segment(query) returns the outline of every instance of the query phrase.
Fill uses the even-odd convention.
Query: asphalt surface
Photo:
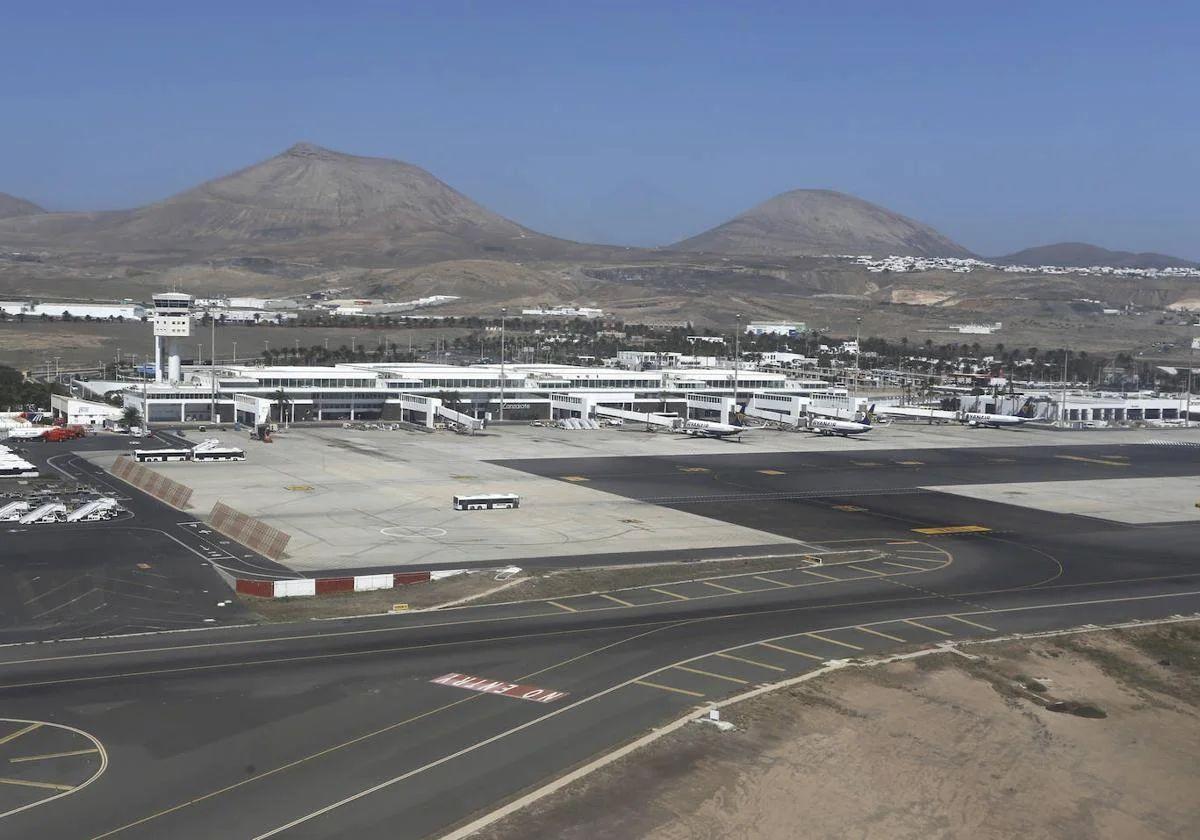
[[[185,629],[247,621],[247,613],[236,601],[218,606],[231,598],[228,588],[214,570],[215,565],[238,577],[297,577],[292,571],[208,529],[194,514],[174,509],[124,483],[77,455],[82,452],[113,451],[113,456],[132,448],[129,437],[99,435],[65,443],[22,442],[25,458],[38,465],[43,477],[59,477],[95,488],[98,492],[117,498],[130,514],[115,520],[90,523],[59,523],[23,526],[0,522],[0,643]],[[179,445],[174,441],[136,441],[143,449]]]
[[[1129,526],[922,491],[921,485],[1200,474],[1200,448],[1113,445],[1096,447],[744,456],[736,452],[694,457],[509,462],[505,465],[549,476],[586,476],[591,487],[795,537],[805,544],[790,568],[566,598],[375,618],[0,648],[0,757],[21,758],[0,772],[0,813],[0,820],[0,836],[56,838],[365,837],[420,838],[437,833],[706,701],[811,670],[823,661],[959,639],[1200,612],[1200,524]],[[27,741],[49,735],[27,721],[74,727],[50,735],[95,748],[61,759],[37,756],[79,751]],[[448,674],[483,677],[494,694],[431,681]]]

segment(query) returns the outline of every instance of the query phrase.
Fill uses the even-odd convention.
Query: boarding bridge
[[[697,419],[716,422],[724,424],[730,423],[737,408],[734,398],[730,396],[707,394],[694,394],[688,393],[686,397],[686,414],[688,419]]]
[[[639,412],[602,406],[595,406],[594,411],[595,417],[631,421],[660,427],[673,428],[680,423],[680,418],[673,415]]]
[[[473,432],[483,428],[483,421],[472,416],[446,407],[439,402],[436,408],[436,415],[466,430]]]

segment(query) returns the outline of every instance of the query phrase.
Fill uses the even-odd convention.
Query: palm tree
[[[141,414],[138,408],[134,406],[127,406],[123,409],[121,422],[128,430],[132,431],[133,429],[142,425],[142,419]]]
[[[278,410],[279,419],[280,423],[285,423],[287,416],[287,410],[291,404],[291,400],[283,388],[279,388],[271,397]]]

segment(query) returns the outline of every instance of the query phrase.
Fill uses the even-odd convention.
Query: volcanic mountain
[[[487,256],[494,258],[549,257],[572,254],[587,247],[536,233],[483,207],[418,167],[395,160],[349,155],[301,142],[274,157],[150,205],[127,211],[49,214],[0,222],[0,244],[28,244],[109,252],[179,252],[201,254],[272,254],[295,258],[347,259],[360,264],[416,264],[438,260]]]
[[[1106,266],[1125,268],[1145,268],[1198,267],[1196,262],[1157,253],[1137,253],[1125,251],[1115,251],[1085,243],[1066,242],[1030,248],[1002,257],[993,258],[994,263],[1011,265],[1073,267]]]
[[[853,254],[969,257],[971,253],[928,226],[858,198],[834,191],[801,189],[781,194],[716,227],[670,246],[672,250],[726,254],[778,256]]]
[[[0,193],[0,219],[13,217],[26,216],[45,213],[45,210],[32,202],[4,193]]]

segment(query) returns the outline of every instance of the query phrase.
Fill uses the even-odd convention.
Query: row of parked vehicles
[[[26,525],[31,524],[90,522],[101,521],[116,518],[123,511],[116,499],[105,497],[84,502],[80,505],[69,509],[66,503],[61,501],[47,501],[37,504],[22,500],[0,503],[0,521]]]

